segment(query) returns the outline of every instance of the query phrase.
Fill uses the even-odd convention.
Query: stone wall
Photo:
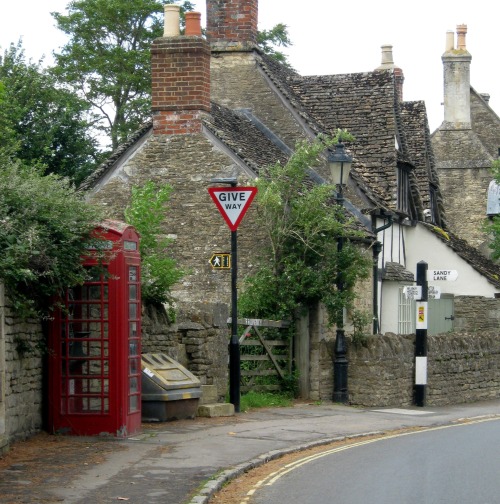
[[[459,331],[467,331],[473,334],[488,331],[498,332],[500,325],[500,298],[487,298],[480,296],[454,296],[454,330]]]
[[[428,337],[428,363],[427,406],[440,406],[500,398],[500,339],[498,330],[494,332],[481,332],[473,334],[466,332],[449,333]],[[350,400],[352,404],[368,407],[406,407],[413,404],[414,371],[414,335],[405,335],[387,334],[370,336],[365,347],[356,348],[349,344],[349,386]]]
[[[305,333],[298,337],[309,337],[308,358],[308,370],[301,370],[307,373],[309,381],[308,385],[301,385],[310,400],[331,400],[333,393],[333,375],[334,347],[336,336],[336,328],[329,323],[328,315],[324,306],[320,305],[309,311]],[[373,304],[371,287],[372,277],[370,272],[369,278],[357,282],[356,291],[356,298],[354,302],[355,310],[366,315],[368,323],[362,330],[363,334],[370,334],[372,330],[372,322]],[[347,313],[345,328],[346,335],[352,335],[354,330],[352,323],[352,313]],[[304,326],[300,325],[301,330],[304,330]],[[371,253],[369,248],[366,253]]]
[[[21,322],[14,317],[6,299],[0,291],[0,358],[2,362],[0,366],[0,448],[17,439],[23,439],[42,428],[42,358],[44,346],[44,340],[40,324],[36,321]]]
[[[164,353],[181,364],[195,375],[200,381],[202,385],[213,385],[217,387],[218,400],[224,402],[228,386],[228,353],[229,331],[227,322],[229,310],[226,304],[203,304],[199,303],[190,307],[189,311],[181,309],[174,324],[170,322],[166,313],[162,308],[150,306],[144,309],[142,319],[142,353]]]
[[[447,221],[451,230],[461,238],[465,239],[473,246],[487,250],[488,239],[482,228],[486,215],[487,190],[492,179],[491,171],[487,168],[461,168],[439,168],[439,175],[441,190],[445,203]]]

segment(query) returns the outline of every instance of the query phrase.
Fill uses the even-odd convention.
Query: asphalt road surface
[[[486,420],[437,428],[408,434],[389,436],[376,440],[361,441],[352,446],[339,448],[299,461],[269,477],[256,489],[251,502],[258,504],[431,504],[494,504],[500,502],[500,419]]]

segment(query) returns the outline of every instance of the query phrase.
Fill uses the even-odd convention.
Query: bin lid
[[[201,383],[199,379],[182,365],[170,357],[162,353],[147,353],[141,355],[141,365],[143,378],[146,376],[159,387],[164,390],[183,389],[197,387],[201,387]]]

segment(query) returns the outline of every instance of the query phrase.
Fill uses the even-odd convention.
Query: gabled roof
[[[428,183],[417,183],[417,176],[407,146],[406,133],[408,129],[404,124],[405,117],[400,113],[399,101],[395,88],[394,72],[390,70],[338,75],[314,76],[303,77],[262,54],[258,61],[262,69],[288,100],[315,133],[334,134],[338,128],[348,130],[357,140],[347,145],[354,154],[352,177],[371,205],[397,212],[397,166],[406,166],[410,171],[410,188],[416,213],[420,218],[424,209],[420,191],[425,186],[428,194]]]
[[[496,264],[491,260],[487,258],[467,242],[450,232],[444,232],[441,229],[431,225],[422,223],[430,231],[477,271],[488,280],[489,283],[500,289],[500,265]]]
[[[106,160],[98,166],[96,170],[85,179],[79,187],[79,191],[85,191],[90,189],[99,182],[99,180],[112,170],[122,157],[126,156],[128,152],[135,149],[140,142],[152,132],[152,120],[145,123],[128,138],[126,142],[122,143],[118,148],[114,150]]]
[[[250,120],[244,111],[234,111],[212,102],[211,114],[204,117],[203,123],[211,132],[229,148],[258,176],[260,168],[279,162],[285,165],[291,154],[279,146],[277,139],[273,139],[271,132],[263,127],[259,129],[254,122]]]
[[[439,180],[436,168],[435,159],[432,147],[427,115],[425,104],[423,101],[407,101],[400,104],[403,121],[403,128],[405,129],[408,152],[415,166],[416,176],[418,183],[419,190],[424,208],[431,208],[429,187],[432,186],[436,197],[439,213],[437,224],[446,229],[445,213]]]
[[[216,137],[222,142],[257,176],[261,168],[277,162],[287,163],[289,154],[253,123],[244,114],[233,111],[212,102],[211,107],[211,114],[203,117],[203,125]],[[138,143],[152,133],[153,123],[149,120],[126,141],[81,184],[80,191],[89,190],[96,184],[136,147]]]
[[[406,269],[403,265],[395,262],[386,262],[384,268],[382,272],[382,276],[384,280],[393,281],[410,282],[414,282],[414,274]]]

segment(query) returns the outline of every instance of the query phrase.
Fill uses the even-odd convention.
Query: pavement
[[[395,430],[418,427],[434,427],[472,419],[500,416],[500,399],[490,401],[445,407],[379,408],[361,408],[329,403],[297,403],[291,407],[254,410],[229,417],[195,419],[143,425],[140,434],[123,439],[80,438],[42,434],[24,443],[15,443],[0,465],[0,502],[4,504],[19,503],[57,503],[74,504],[115,502],[120,500],[143,504],[208,504],[211,496],[226,483],[244,471],[290,452],[300,450],[346,438],[372,434],[385,434]]]

